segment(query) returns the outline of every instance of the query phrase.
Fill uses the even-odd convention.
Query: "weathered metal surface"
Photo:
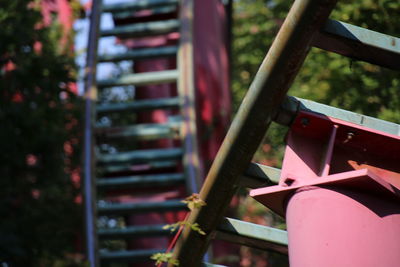
[[[92,126],[95,116],[95,105],[97,96],[96,77],[97,52],[101,9],[100,8],[100,0],[94,0],[90,17],[90,24],[88,45],[84,84],[85,96],[84,132],[83,142],[84,146],[84,163],[83,180],[84,194],[85,226],[86,256],[90,267],[94,267],[98,266],[98,262],[96,230],[96,211],[95,198],[96,192],[94,184],[94,167],[95,165]]]
[[[177,46],[164,46],[166,47],[147,48],[131,50],[122,53],[114,54],[106,54],[98,56],[98,62],[114,62],[126,60],[130,60],[147,59],[163,57],[175,56],[178,50]]]
[[[328,20],[325,26],[313,41],[313,45],[319,48],[330,51],[353,58],[393,69],[400,70],[400,38],[395,37],[373,31],[335,20]]]
[[[177,6],[175,5],[170,5],[172,6],[156,7],[151,9],[151,14],[150,16],[172,13],[177,11]],[[119,20],[128,19],[132,18],[132,11],[120,11],[122,12],[114,13],[113,12],[113,17],[115,20]]]
[[[164,98],[145,100],[137,100],[132,102],[114,103],[106,103],[99,105],[97,105],[96,109],[97,113],[113,112],[126,111],[133,111],[131,112],[150,110],[162,109],[173,108],[178,108],[180,104],[180,100],[177,96],[173,98]]]
[[[246,246],[252,247],[264,250],[270,250],[278,252],[284,254],[288,254],[287,244],[288,246],[288,237],[286,231],[270,227],[260,225],[239,220],[228,218],[224,218],[217,228],[215,235],[215,239],[223,240]]]
[[[117,86],[132,85],[138,86],[155,84],[168,83],[172,83],[177,81],[178,77],[178,70],[167,70],[165,71],[161,71],[144,73],[130,74],[125,74],[120,77],[112,79],[106,79],[97,81],[97,86],[100,88]]]
[[[141,23],[137,23],[130,25],[122,26],[118,26],[111,29],[101,31],[100,34],[103,37],[112,36],[116,36],[120,38],[129,38],[151,36],[165,34],[178,31],[179,27],[179,21],[175,19],[160,21]]]
[[[96,128],[96,135],[101,138],[113,138],[132,137],[136,140],[154,140],[164,138],[179,138],[179,131],[180,123],[169,123],[159,124],[151,123],[149,124],[139,124],[130,126],[118,127],[102,127]]]
[[[179,71],[178,88],[179,95],[182,101],[181,106],[181,113],[183,118],[182,123],[181,133],[184,152],[184,156],[183,160],[185,172],[187,177],[187,192],[198,192],[201,184],[204,177],[203,168],[199,157],[199,153],[196,120],[196,99],[193,54],[193,0],[182,0],[180,7],[180,19],[181,23],[180,34],[180,40],[177,61]]]
[[[239,180],[238,183],[239,186],[249,188],[257,188],[278,184],[281,172],[279,169],[272,167],[255,163],[250,163],[249,167],[246,170]]]
[[[97,178],[97,186],[99,189],[104,188],[104,189],[121,188],[126,188],[133,187],[137,188],[148,187],[167,186],[179,184],[183,184],[185,178],[183,174],[179,173],[171,173],[167,174],[142,175],[121,177],[103,178]]]
[[[151,9],[156,7],[160,7],[168,5],[174,5],[178,4],[179,0],[140,0],[138,1],[130,2],[114,4],[104,5],[102,9],[103,9],[103,12],[114,12],[129,11],[134,12],[132,11],[137,11],[145,9]]]
[[[166,148],[164,149],[151,149],[130,151],[126,152],[122,152],[111,154],[98,154],[97,159],[98,164],[111,164],[136,163],[134,164],[149,162],[147,161],[167,160],[178,159],[182,157],[182,148]]]
[[[150,257],[154,254],[159,253],[164,253],[165,251],[158,249],[150,249],[148,250],[132,250],[110,251],[100,251],[100,258],[101,262],[107,263],[108,262],[126,262],[147,261],[151,261]]]
[[[161,202],[149,202],[127,203],[114,203],[98,204],[97,210],[99,215],[110,215],[129,214],[151,212],[176,211],[177,210],[186,210],[187,208],[186,204],[178,200],[168,200]]]
[[[170,235],[175,234],[169,229],[164,229],[164,225],[145,225],[143,226],[130,226],[123,228],[114,228],[102,229],[98,229],[99,238],[104,239],[128,239],[140,237]]]
[[[305,111],[319,114],[335,118],[352,123],[368,128],[378,130],[389,134],[396,135],[400,136],[400,125],[390,122],[345,110],[322,104],[312,101],[294,97],[288,96],[285,101],[280,110],[275,120],[277,122],[284,125],[289,126],[296,117],[298,112]]]
[[[236,190],[237,181],[247,168],[264,135],[284,98],[291,84],[303,62],[310,47],[311,39],[327,19],[336,1],[332,0],[306,0],[302,1],[295,1],[285,21],[261,66],[232,124],[213,164],[200,193],[200,197],[208,204],[198,210],[191,212],[188,221],[192,223],[197,222],[207,234],[203,236],[186,228],[180,237],[174,250],[174,257],[178,259],[183,266],[191,266],[196,267],[201,265],[201,259],[207,248],[210,234],[216,227]]]
[[[153,161],[149,161],[144,164],[141,163],[137,164],[132,163],[120,164],[108,164],[104,166],[99,166],[97,169],[100,173],[107,174],[122,172],[137,171],[137,170],[144,171],[151,171],[149,170],[156,171],[162,169],[167,169],[176,168],[179,164],[178,160],[161,160],[159,161],[155,160],[151,160]]]

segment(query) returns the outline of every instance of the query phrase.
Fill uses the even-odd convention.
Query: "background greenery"
[[[79,159],[78,112],[79,104],[76,97],[69,89],[71,82],[75,82],[75,67],[71,44],[73,37],[72,32],[69,44],[61,45],[60,41],[62,30],[57,22],[49,27],[42,26],[39,1],[21,0],[0,0],[0,134],[0,229],[0,262],[6,262],[11,266],[77,266],[77,260],[71,253],[76,250],[75,244],[82,224],[79,202],[79,184],[74,182],[79,178],[78,159]]]

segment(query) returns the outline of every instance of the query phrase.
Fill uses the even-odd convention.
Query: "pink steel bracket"
[[[337,186],[341,188],[347,188],[385,196],[391,198],[400,198],[400,137],[370,129],[354,124],[314,113],[301,112],[297,117],[290,130],[287,139],[287,143],[279,185],[252,190],[249,195],[280,215],[285,216],[285,206],[288,199],[297,189],[308,186]]]

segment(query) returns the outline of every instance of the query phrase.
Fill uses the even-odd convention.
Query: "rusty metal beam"
[[[285,97],[287,92],[304,60],[309,50],[311,41],[314,35],[326,21],[337,0],[297,0],[292,7],[275,40],[261,66],[233,122],[210,170],[199,195],[208,205],[190,213],[188,220],[192,223],[198,223],[207,234],[203,236],[188,228],[181,235],[174,250],[174,257],[180,261],[180,266],[188,266],[197,267],[201,265],[201,260],[207,248],[213,232],[222,218],[227,207],[236,190],[237,182],[248,166],[264,135]]]

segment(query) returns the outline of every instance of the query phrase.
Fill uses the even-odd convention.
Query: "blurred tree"
[[[68,261],[74,266],[79,266],[72,260],[65,260],[75,250],[74,246],[81,223],[81,217],[79,205],[79,174],[78,163],[79,157],[77,124],[78,104],[76,95],[70,91],[75,81],[75,65],[71,47],[62,46],[59,41],[62,35],[61,26],[56,24],[47,27],[43,25],[40,10],[40,1],[22,0],[0,0],[0,80],[0,120],[1,124],[0,137],[0,212],[2,220],[0,222],[0,262],[6,262],[11,266],[67,266]]]

